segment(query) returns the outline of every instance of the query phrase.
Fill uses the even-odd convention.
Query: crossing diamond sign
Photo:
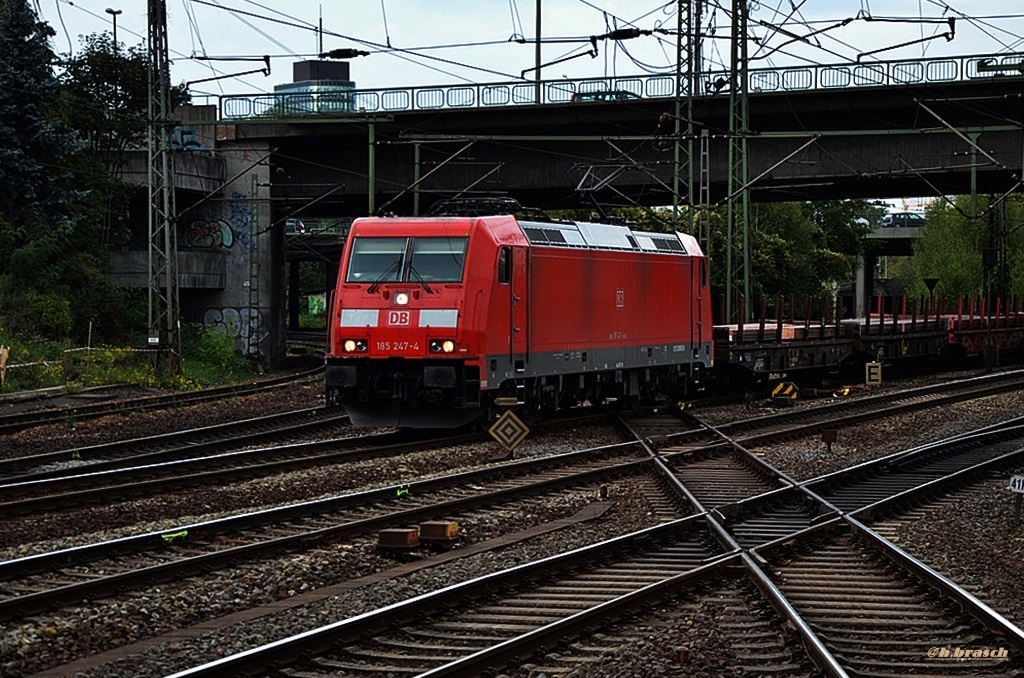
[[[529,428],[510,410],[508,410],[499,417],[489,430],[489,434],[498,442],[511,451],[522,442],[529,433]]]

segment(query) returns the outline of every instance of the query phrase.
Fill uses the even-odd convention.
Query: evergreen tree
[[[54,73],[55,58],[48,41],[54,34],[47,24],[40,22],[25,0],[0,0],[0,328],[14,337],[42,336],[48,339],[85,341],[91,322],[98,328],[94,336],[126,337],[130,326],[122,292],[111,285],[101,230],[109,209],[104,191],[96,189],[109,183],[106,168],[83,151],[87,134],[67,132],[59,123],[59,83]]]
[[[60,133],[48,116],[56,95],[57,82],[52,70],[54,56],[47,41],[54,33],[47,24],[38,21],[26,0],[3,0],[0,6],[0,216],[17,227],[19,219],[65,222],[69,215],[66,201],[69,196],[67,171],[58,168],[73,151],[69,135]]]

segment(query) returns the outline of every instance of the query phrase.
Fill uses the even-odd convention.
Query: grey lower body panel
[[[685,366],[707,371],[712,365],[712,345],[709,341],[704,343],[664,344],[550,352],[529,354],[488,356],[483,365],[487,388],[493,388],[507,380],[524,379],[652,368],[665,368],[675,366]]]

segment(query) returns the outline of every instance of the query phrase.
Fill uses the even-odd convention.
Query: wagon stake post
[[[822,442],[826,443],[827,447],[827,451],[830,455],[832,452],[832,446],[838,439],[838,431],[835,429],[826,429],[821,432],[821,436]]]

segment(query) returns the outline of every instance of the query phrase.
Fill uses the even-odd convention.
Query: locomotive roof
[[[456,217],[370,218],[358,219],[353,225],[353,235],[360,235],[364,227],[414,225],[421,227],[432,223],[449,227],[465,227],[472,222],[485,224],[497,219],[517,222],[530,245],[605,250],[639,251],[682,256],[703,256],[702,252],[696,239],[684,233],[659,233],[634,230],[622,225],[561,221],[530,221],[516,218],[509,216]]]
[[[518,221],[531,245],[634,251],[647,251],[668,254],[691,255],[700,255],[701,251],[695,239],[682,233],[661,233],[638,231],[619,225],[578,222],[540,222]]]

